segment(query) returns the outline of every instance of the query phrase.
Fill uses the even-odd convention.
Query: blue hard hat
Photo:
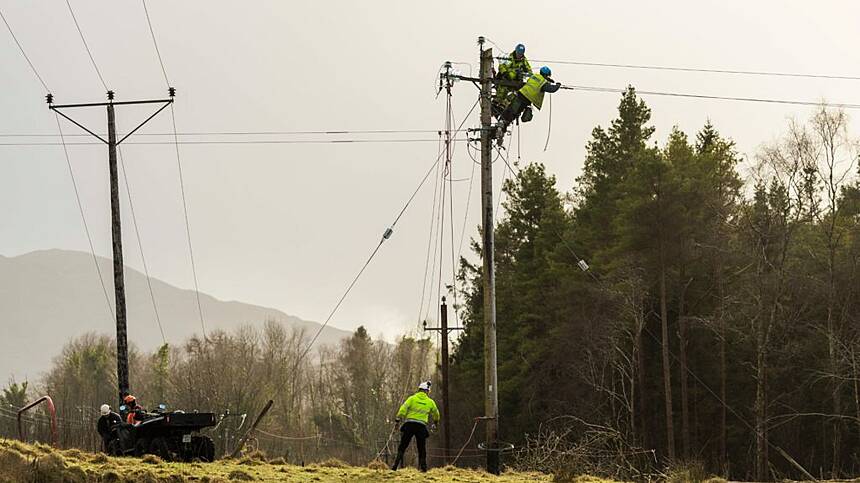
[[[552,73],[550,68],[548,66],[544,66],[540,68],[540,75],[545,77],[550,76],[551,76]]]
[[[521,43],[519,44],[517,44],[514,51],[520,55],[524,55],[525,51],[525,45]]]

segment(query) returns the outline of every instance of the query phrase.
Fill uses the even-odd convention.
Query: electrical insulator
[[[389,228],[386,229],[383,235],[383,239],[389,239],[390,237],[393,233],[393,229],[389,227]]]
[[[175,97],[176,89],[173,87],[168,87],[170,88],[168,90],[170,98]]]
[[[48,104],[52,104],[53,100],[53,95],[50,93],[49,92],[46,96],[46,100]]]
[[[587,261],[580,259],[577,264],[581,270],[585,272],[586,271],[589,269],[589,265],[585,262]]]

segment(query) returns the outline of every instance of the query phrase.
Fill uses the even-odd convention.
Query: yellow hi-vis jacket
[[[546,79],[538,73],[534,73],[531,77],[529,77],[524,86],[519,91],[524,97],[530,101],[535,108],[539,110],[541,109],[544,96],[544,92],[542,89],[543,85],[547,83]]]
[[[401,405],[396,417],[407,422],[412,421],[421,423],[427,425],[431,416],[434,422],[440,420],[440,413],[434,401],[423,391],[419,391],[406,399],[407,400]]]

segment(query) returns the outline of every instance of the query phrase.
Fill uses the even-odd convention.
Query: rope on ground
[[[378,451],[373,460],[378,460],[383,452],[389,452],[389,446],[391,442],[393,437],[397,430],[397,425],[394,425],[386,441],[384,446]]]
[[[467,440],[460,450],[457,455],[451,463],[451,465],[455,465],[458,460],[462,455],[464,451],[473,438],[476,429],[479,422],[483,420],[492,419],[491,417],[479,416],[474,419],[474,424],[472,428],[469,436]]]

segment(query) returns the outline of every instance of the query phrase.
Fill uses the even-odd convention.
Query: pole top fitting
[[[485,41],[485,37],[483,36],[479,36],[478,39],[478,44],[482,46],[484,46],[483,45]]]
[[[446,302],[446,297],[444,296],[442,296],[442,304],[444,305]]]
[[[176,91],[175,87],[170,86],[168,89],[169,96],[172,98],[175,97]]]
[[[444,68],[450,70],[452,67],[452,62],[450,61],[445,61],[444,64]]]
[[[53,95],[52,93],[48,93],[45,97],[48,105],[51,105],[53,102]]]
[[[114,100],[115,91],[109,90],[107,92],[107,97],[110,101]]]

